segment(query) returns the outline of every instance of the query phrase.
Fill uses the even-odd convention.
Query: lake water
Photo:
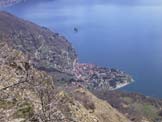
[[[136,82],[122,89],[130,91],[137,92],[150,96],[162,97],[162,0],[138,0],[134,1],[126,0],[109,0],[109,2],[105,2],[104,0],[89,0],[91,1],[83,0],[41,0],[29,0],[28,2],[22,3],[6,9],[8,11],[20,17],[25,19],[30,20],[40,25],[48,27],[52,30],[56,31],[65,36],[72,44],[76,48],[79,58],[81,62],[92,63],[99,64],[97,65],[117,68],[123,70],[131,74],[134,78]],[[74,32],[74,27],[78,28],[78,33]]]

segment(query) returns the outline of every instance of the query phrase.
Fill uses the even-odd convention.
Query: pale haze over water
[[[58,32],[66,37],[72,44],[76,48],[79,58],[81,62],[94,63],[103,66],[111,67],[120,69],[125,71],[131,74],[134,78],[136,82],[122,89],[130,91],[139,92],[144,94],[150,96],[162,97],[162,0],[119,0],[107,0],[103,1],[99,0],[89,0],[91,1],[83,0],[29,0],[29,2],[18,4],[6,10],[20,17],[25,19],[30,20],[40,25],[48,27],[53,30]],[[74,32],[74,27],[78,28],[78,33]]]

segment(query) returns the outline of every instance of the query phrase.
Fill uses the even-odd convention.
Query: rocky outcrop
[[[70,93],[66,91],[57,89],[54,84],[53,78],[46,73],[47,72],[40,71],[33,67],[30,63],[27,55],[20,51],[14,49],[5,43],[0,43],[0,103],[0,121],[3,122],[23,122],[21,121],[28,122],[63,122],[129,122],[129,120],[123,115],[109,105],[108,103],[98,99],[86,90],[82,89],[75,90],[71,90]],[[79,99],[78,95],[82,97],[83,99]]]
[[[89,111],[92,115],[97,116],[99,122],[124,122],[122,121],[126,122],[130,122],[130,121],[126,119],[123,115],[116,110],[111,107],[113,106],[111,106],[105,101],[103,101],[99,99],[91,93],[86,90],[82,88],[74,90],[74,92],[72,93],[75,99],[81,103],[88,111],[89,109]]]

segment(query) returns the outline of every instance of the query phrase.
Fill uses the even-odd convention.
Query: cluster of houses
[[[85,80],[88,79],[89,76],[94,74],[94,70],[93,69],[95,65],[91,64],[83,64],[77,63],[74,68],[74,73],[77,79],[81,80]]]
[[[74,69],[74,74],[75,76],[81,83],[85,85],[85,84],[89,87],[106,89],[114,89],[122,87],[130,83],[132,80],[131,76],[121,71],[114,69],[107,68],[101,67],[95,66],[97,65],[89,64],[83,64],[77,63]]]

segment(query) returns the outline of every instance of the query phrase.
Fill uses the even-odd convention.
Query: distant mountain
[[[27,1],[25,0],[0,0],[0,7],[2,7],[11,6],[20,2]]]

